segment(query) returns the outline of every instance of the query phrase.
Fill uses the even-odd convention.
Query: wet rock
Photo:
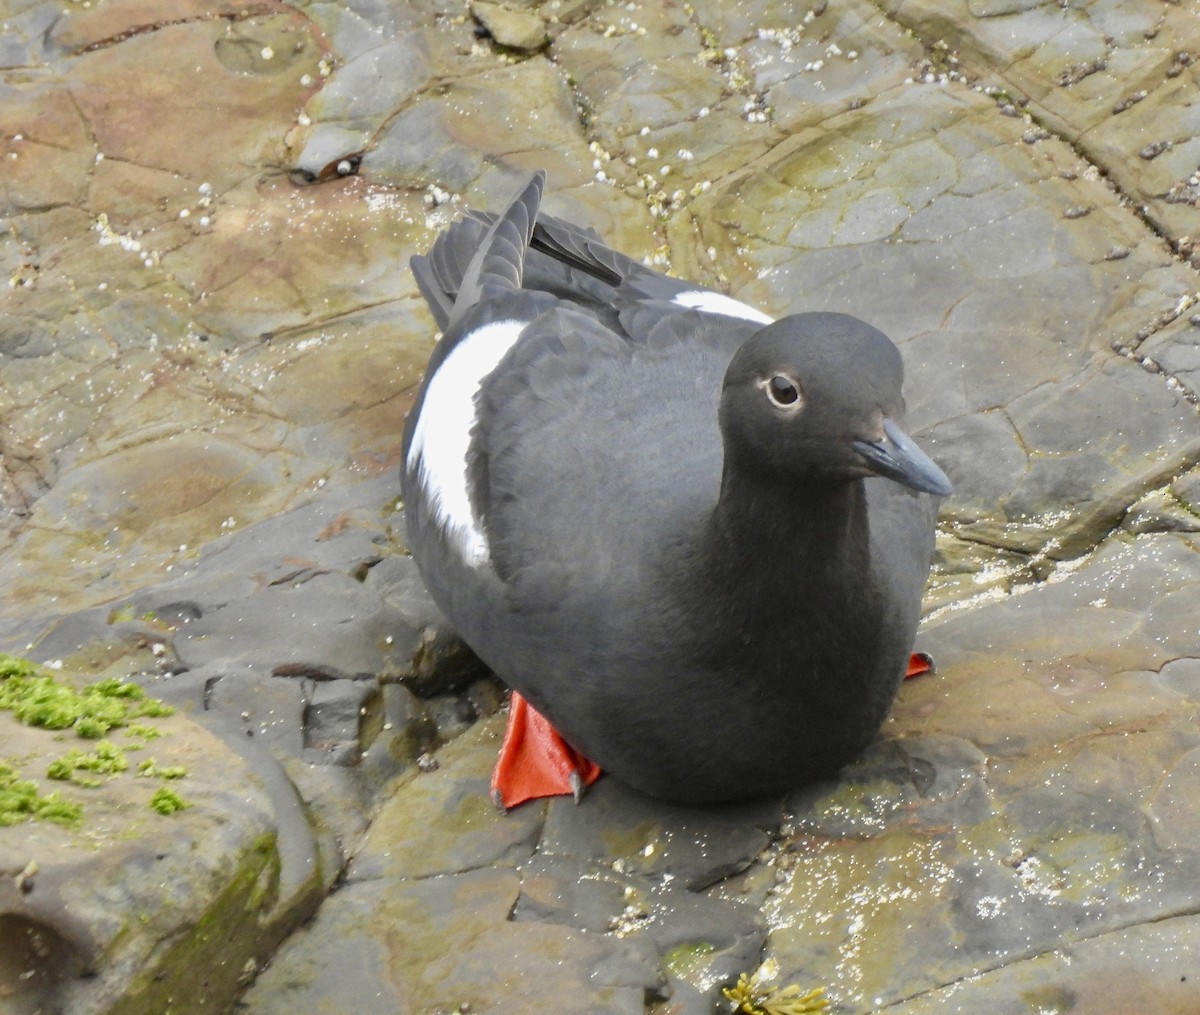
[[[741,805],[704,808],[670,805],[641,796],[612,779],[604,779],[587,790],[587,807],[578,807],[567,797],[550,800],[538,850],[549,854],[588,857],[611,864],[617,871],[670,877],[695,892],[747,867],[769,841],[769,830],[779,824],[782,805],[779,801],[764,801]]]
[[[685,1011],[711,1010],[720,995],[716,985],[734,980],[744,970],[755,966],[766,936],[766,927],[756,906],[691,891],[670,876],[650,876],[620,872],[611,865],[554,854],[539,854],[521,868],[522,888],[512,919],[562,924],[597,933],[608,933],[643,950],[654,967],[662,969],[670,1001]]]
[[[53,792],[82,808],[79,820],[58,825],[42,818],[0,829],[0,940],[4,943],[0,974],[6,1005],[15,1012],[62,1010],[84,1013],[112,1011],[118,1002],[131,1010],[159,1010],[184,1003],[197,1012],[223,1012],[278,941],[314,910],[323,891],[308,829],[277,808],[255,770],[206,731],[180,715],[141,721],[158,731],[151,741],[115,728],[109,738],[129,768],[106,774],[79,773],[77,782],[48,780],[49,764],[67,754],[73,743],[86,752],[98,743],[17,724],[8,713],[0,713],[7,760],[44,795]],[[158,791],[174,790],[185,809],[163,815],[150,806]],[[182,778],[154,778],[139,761],[148,762],[152,771],[183,770]]]
[[[486,868],[411,880],[394,878],[348,885],[329,900],[321,915],[320,932],[296,936],[242,1001],[246,1011],[259,1015],[325,1005],[413,1012],[431,1010],[521,1012],[546,1008],[547,1003],[584,1007],[587,1011],[615,1015],[637,1015],[644,1011],[644,996],[658,989],[658,976],[624,942],[599,935],[586,935],[559,925],[507,921],[521,885],[513,870]]]
[[[1194,513],[1200,513],[1200,468],[1193,468],[1176,479],[1171,488],[1172,493],[1186,509]]]
[[[925,1015],[933,1012],[961,1015],[980,1010],[981,1004],[1000,1015],[1015,1015],[1028,1011],[1031,1005],[1053,1010],[1103,1010],[1150,1004],[1165,1015],[1184,1015],[1195,1008],[1197,994],[1188,958],[1200,932],[1194,917],[1181,916],[1148,926],[1121,929],[985,973],[893,1007],[897,1015]]]
[[[888,3],[887,9],[920,34],[945,39],[972,73],[981,73],[1028,103],[1038,120],[1061,136],[1080,138],[1090,157],[1173,235],[1196,235],[1197,212],[1186,194],[1189,176],[1195,172],[1200,145],[1196,137],[1196,84],[1188,70],[1198,39],[1195,23],[1177,10],[1164,10],[1151,3],[1124,4],[1119,12],[1112,8],[1073,9],[1064,14],[1036,4],[1003,4],[996,11],[935,0],[917,5]],[[1165,137],[1174,140],[1173,150],[1150,161],[1130,156]]]
[[[700,22],[711,29],[722,46],[736,45],[736,57],[752,76],[754,89],[763,94],[770,120],[790,132],[817,123],[833,114],[861,104],[912,76],[912,68],[925,54],[921,46],[893,22],[875,17],[873,7],[859,2],[816,4],[804,9],[765,5],[734,6],[706,1],[696,5]]]
[[[438,742],[439,734],[436,722],[424,703],[405,687],[396,683],[386,683],[379,690],[379,710],[377,715],[367,717],[368,728],[362,740],[361,770],[365,779],[377,788],[388,780],[416,762],[419,757],[434,749]]]
[[[1134,533],[1161,531],[1200,532],[1200,517],[1177,499],[1168,489],[1162,489],[1148,494],[1133,504],[1122,521],[1122,527]]]
[[[0,645],[93,677],[134,677],[212,732],[201,753],[223,771],[192,808],[62,864],[3,859],[0,981],[27,991],[5,1000],[89,1012],[83,992],[162,1011],[169,993],[217,1010],[349,864],[350,878],[246,997],[251,1010],[342,1008],[711,1012],[720,986],[742,972],[829,989],[837,1012],[1197,1007],[1186,958],[1193,951],[1195,790],[1196,359],[1197,27],[1184,8],[1147,1],[1061,8],[1032,0],[694,4],[553,0],[510,8],[539,22],[528,55],[488,44],[465,7],[352,0],[293,7],[144,0],[64,6],[35,0],[7,12],[0,50],[0,274],[8,283],[0,339]],[[546,209],[594,227],[618,248],[772,310],[846,309],[880,326],[904,346],[910,424],[957,482],[944,518],[923,646],[937,655],[938,674],[906,685],[882,739],[836,779],[739,812],[662,809],[603,779],[578,807],[564,800],[498,814],[486,799],[497,736],[501,693],[445,627],[405,552],[396,478],[401,430],[435,332],[404,265],[466,206],[493,207],[533,168],[550,169]],[[150,913],[147,933],[200,951],[103,952],[120,909]],[[179,872],[171,907],[145,895],[131,870]],[[34,911],[50,888],[116,904],[63,907]],[[224,899],[236,910],[219,941],[205,929]]]
[[[523,51],[534,51],[541,48],[548,40],[546,24],[538,14],[483,0],[475,0],[470,5],[471,13],[485,31],[501,46]]]
[[[480,723],[437,753],[438,770],[427,773],[409,770],[373,822],[346,875],[352,881],[399,877],[410,878],[467,870],[494,864],[509,866],[531,855],[543,822],[544,804],[538,803],[505,813],[489,799],[489,779],[502,732],[500,716]],[[429,850],[428,841],[438,841],[438,850]],[[423,830],[418,838],[410,832],[417,827]]]
[[[1192,282],[1135,239],[1141,228],[1132,218],[1111,217],[1096,231],[1096,215],[1065,221],[1029,196],[1060,189],[1097,195],[1087,180],[1068,182],[1008,161],[1020,151],[1011,144],[1020,125],[992,117],[984,100],[910,85],[880,97],[868,108],[794,135],[767,157],[694,201],[687,216],[724,263],[738,264],[735,248],[750,234],[762,240],[732,284],[739,296],[778,311],[830,308],[885,322],[907,355],[910,420],[937,455],[944,445],[956,493],[950,505],[956,535],[1029,554],[1046,547],[1055,556],[1075,556],[1115,524],[1132,499],[1171,476],[1196,452],[1193,411],[1159,379],[1116,355],[1096,335],[1129,332],[1148,318],[1146,299],[1167,311],[1173,291],[1185,292]],[[872,146],[900,123],[907,123],[896,163],[880,163]],[[1106,444],[1077,422],[1085,406],[1112,413],[1098,433],[1111,435]],[[1125,287],[1134,259],[1141,259],[1157,295]],[[1132,240],[1130,257],[1120,262],[1103,261],[1116,231]],[[969,434],[989,450],[956,465]],[[1062,316],[1062,292],[1095,292],[1095,301],[1072,301]],[[943,367],[950,359],[963,363],[955,384],[948,384]],[[941,309],[912,297],[915,292],[939,292]],[[977,148],[976,130],[995,138],[1001,147]],[[1054,314],[1054,340],[1047,346],[1040,328]],[[1051,162],[1074,159],[1065,149],[1049,157]],[[1086,307],[1088,315],[1073,322],[1069,315]],[[864,270],[878,281],[864,288]]]
[[[406,676],[406,684],[423,697],[459,690],[478,681],[489,673],[485,665],[451,628],[444,626],[422,629],[420,642],[414,654],[411,671]]]
[[[359,762],[361,729],[372,699],[378,696],[378,689],[364,681],[342,680],[316,681],[308,695],[303,722],[305,749],[323,752],[336,764],[353,765]]]
[[[491,67],[477,75],[448,82],[441,94],[424,94],[407,106],[388,122],[363,160],[364,171],[383,178],[436,180],[446,191],[460,192],[473,185],[498,194],[511,189],[513,168],[544,166],[567,186],[584,183],[591,176],[578,168],[586,155],[586,146],[576,128],[577,120],[571,92],[560,72],[542,61],[529,61]],[[511,167],[506,173],[490,165],[501,144]],[[538,96],[535,119],[526,97]]]
[[[240,726],[245,736],[263,739],[281,755],[299,756],[304,750],[304,716],[306,705],[304,689],[298,681],[271,681],[247,679],[243,673],[217,672],[210,677],[206,689],[205,710],[228,716]]]
[[[945,615],[925,632],[943,666],[938,677],[906,685],[880,745],[835,785],[798,799],[793,864],[767,908],[773,930],[767,954],[778,962],[782,979],[827,985],[839,1011],[870,1011],[922,992],[922,985],[951,982],[1109,935],[1147,919],[1145,914],[1188,911],[1196,890],[1185,873],[1194,847],[1187,840],[1194,816],[1185,786],[1193,776],[1195,701],[1164,684],[1154,670],[1190,649],[1156,637],[1177,596],[1192,596],[1200,577],[1193,543],[1181,536],[1150,536],[1113,544],[1068,578],[974,611]],[[898,960],[881,965],[869,959],[868,941],[889,940]],[[957,941],[951,954],[933,942]],[[1074,631],[1078,657],[1063,632]]]
[[[1168,384],[1175,389],[1176,393],[1194,400],[1200,397],[1200,330],[1185,317],[1155,334],[1137,348],[1137,355],[1156,364],[1168,378]]]

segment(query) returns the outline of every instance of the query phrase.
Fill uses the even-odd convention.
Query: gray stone
[[[1167,489],[1160,489],[1149,493],[1131,505],[1122,521],[1122,527],[1134,533],[1142,533],[1160,531],[1193,532],[1200,531],[1200,516],[1191,510]]]
[[[1192,314],[1185,312],[1180,319],[1153,335],[1142,344],[1137,346],[1135,354],[1139,361],[1164,374],[1177,391],[1190,397],[1193,401],[1200,397],[1200,326],[1192,322]]]
[[[610,1015],[641,1015],[646,994],[658,990],[658,974],[618,938],[584,934],[559,925],[506,921],[520,888],[516,872],[489,868],[414,880],[395,879],[348,885],[329,900],[317,924],[291,941],[243,1000],[245,1010],[259,1015],[348,1004],[362,1010],[388,1010],[402,1013],[436,1011],[549,1012],[554,1004]]]
[[[667,876],[695,892],[746,868],[768,843],[770,830],[778,826],[783,803],[775,800],[706,808],[671,805],[641,796],[612,779],[604,779],[590,787],[585,795],[586,806],[577,806],[568,798],[553,798],[548,805],[546,823],[539,842],[540,853],[590,858],[612,865],[619,873]]]
[[[1183,536],[1156,535],[1115,542],[1070,576],[977,610],[946,613],[925,634],[942,664],[938,675],[908,683],[884,731],[885,743],[833,785],[800,798],[785,879],[766,908],[786,922],[767,946],[785,981],[827,986],[837,1011],[875,1011],[939,984],[959,980],[1141,923],[1148,913],[1185,913],[1194,903],[1191,782],[1195,774],[1195,701],[1178,693],[1189,686],[1189,672],[1171,658],[1192,650],[1160,639],[1160,615],[1171,613],[1175,597],[1193,598],[1200,576],[1193,544]],[[868,959],[867,942],[890,940],[903,959],[883,967]],[[1166,663],[1167,682],[1154,671]],[[936,943],[955,940],[950,951]]]
[[[489,780],[502,729],[499,717],[482,722],[436,753],[438,768],[428,773],[409,768],[393,786],[393,792],[376,815],[346,874],[350,881],[400,877],[415,878],[475,869],[491,865],[514,866],[532,855],[544,820],[545,803],[539,802],[505,813],[490,800]],[[412,835],[414,829],[421,829],[420,837]],[[430,850],[430,841],[439,845]]]
[[[1188,182],[1197,167],[1196,135],[1200,122],[1195,75],[1191,67],[1197,40],[1196,24],[1179,9],[1164,10],[1151,2],[1111,3],[1059,10],[1032,3],[966,4],[953,0],[885,4],[888,11],[923,36],[944,40],[968,72],[1022,100],[1043,126],[1075,142],[1135,202],[1142,205],[1157,225],[1176,238],[1197,235],[1196,188]],[[1132,157],[1147,145],[1164,138],[1173,141],[1171,150],[1152,159]]]
[[[482,0],[473,0],[470,5],[472,15],[495,41],[502,46],[524,51],[535,51],[545,45],[548,39],[546,22],[537,14]]]
[[[1059,947],[1040,955],[971,977],[888,1008],[894,1015],[966,1015],[983,1010],[1000,1015],[1024,1015],[1033,1004],[1048,1010],[1103,1011],[1150,1005],[1164,1015],[1186,1015],[1194,1011],[1200,996],[1191,959],[1200,936],[1200,926],[1194,916],[1180,916],[1147,926],[1125,928],[1084,941]]]
[[[304,745],[307,751],[315,751],[327,754],[334,763],[346,765],[358,764],[361,728],[373,700],[380,693],[373,683],[349,680],[323,680],[314,682],[308,696],[303,718]]]

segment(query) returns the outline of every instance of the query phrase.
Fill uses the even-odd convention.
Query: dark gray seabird
[[[402,481],[411,549],[434,599],[478,655],[556,728],[567,745],[629,785],[659,798],[702,803],[774,794],[834,773],[873,739],[907,670],[931,556],[938,499],[951,493],[948,479],[905,433],[900,352],[886,336],[850,315],[802,312],[776,321],[726,296],[662,275],[605,246],[596,233],[538,213],[544,178],[539,172],[500,216],[472,213],[449,228],[411,269],[443,333],[405,429]],[[568,782],[578,790],[581,776],[567,751]]]

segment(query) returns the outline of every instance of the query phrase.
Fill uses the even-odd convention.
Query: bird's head
[[[835,483],[881,475],[917,491],[947,496],[952,485],[939,467],[910,439],[904,426],[903,369],[899,350],[885,335],[855,318],[835,313],[802,313],[770,323],[746,341],[733,358],[726,373],[720,405],[720,418],[727,458],[735,455],[739,469],[790,481]]]

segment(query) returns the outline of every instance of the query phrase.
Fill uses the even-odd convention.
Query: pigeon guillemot
[[[545,176],[539,172],[500,215],[470,213],[441,234],[428,255],[411,259],[415,279],[443,333],[405,428],[402,479],[411,550],[434,599],[475,652],[518,693],[493,789],[507,805],[534,794],[521,787],[524,742],[533,735],[566,792],[595,777],[593,763],[646,794],[677,801],[715,802],[764,796],[833,774],[873,739],[907,670],[931,556],[938,499],[950,493],[950,481],[905,433],[901,354],[885,335],[855,318],[837,313],[799,313],[775,320],[725,295],[663,275],[605,246],[597,234],[538,212]]]

